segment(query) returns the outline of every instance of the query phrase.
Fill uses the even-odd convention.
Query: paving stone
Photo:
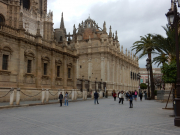
[[[84,101],[76,102],[70,102],[68,108],[67,106],[59,107],[59,104],[52,104],[41,106],[35,106],[15,108],[5,109],[0,110],[0,135],[58,135],[56,134],[65,135],[91,135],[95,134],[100,135],[111,135],[109,134],[118,135],[179,135],[180,131],[180,128],[174,126],[174,118],[168,116],[174,113],[172,110],[163,110],[165,103],[155,102],[157,101],[147,100],[139,101],[133,103],[134,108],[129,108],[129,104],[128,101],[124,101],[124,104],[118,104],[118,101],[113,101],[112,97],[107,99],[99,99],[100,104],[96,105],[95,106],[93,100]]]

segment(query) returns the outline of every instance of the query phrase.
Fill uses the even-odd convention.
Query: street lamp
[[[176,86],[177,98],[174,99],[174,105],[175,107],[173,108],[176,108],[175,113],[174,125],[176,126],[180,126],[180,76],[179,61],[179,52],[178,37],[178,27],[179,17],[179,13],[177,12],[177,8],[176,3],[178,3],[178,7],[180,7],[180,0],[171,0],[171,1],[174,5],[174,9],[170,9],[168,13],[167,12],[166,16],[168,20],[168,24],[173,28],[174,28],[175,32],[175,38],[176,52],[176,56],[177,72],[177,79]]]

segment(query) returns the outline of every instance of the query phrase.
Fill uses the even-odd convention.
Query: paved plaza
[[[70,102],[68,107],[59,107],[59,104],[53,104],[36,106],[5,109],[0,110],[0,135],[180,135],[180,128],[173,125],[174,118],[168,116],[172,114],[172,110],[165,110],[161,109],[165,106],[165,103],[161,103],[154,101],[146,101],[146,100],[134,102],[134,108],[129,108],[129,102],[125,101],[123,105],[118,103],[118,101],[113,101],[113,99],[109,97],[108,99],[99,99],[100,105],[94,105],[93,100],[73,102]]]

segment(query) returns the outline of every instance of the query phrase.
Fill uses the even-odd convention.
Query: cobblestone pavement
[[[93,104],[93,100],[84,101],[76,102],[70,102],[68,107],[64,106],[59,108],[59,104],[53,104],[40,106],[24,107],[17,108],[5,109],[0,110],[0,135],[180,135],[180,128],[173,125],[174,118],[168,116],[172,114],[172,110],[165,110],[161,109],[165,106],[165,103],[161,103],[154,101],[147,101],[143,100],[142,102],[138,101],[133,103],[134,108],[129,108],[129,104],[126,100],[123,105],[118,103],[118,101],[114,101],[111,98],[107,99],[99,99],[100,104],[96,105]]]

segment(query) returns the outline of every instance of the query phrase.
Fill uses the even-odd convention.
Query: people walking
[[[130,107],[128,108],[133,108],[133,99],[131,91],[129,94],[129,99]]]
[[[119,105],[121,102],[121,100],[123,105],[124,96],[124,92],[122,90],[121,93],[119,95]]]
[[[131,93],[132,95],[133,100],[135,98],[134,95],[135,94],[133,90]]]
[[[128,101],[129,95],[128,91],[127,93],[126,91],[126,101]]]
[[[137,100],[137,96],[138,94],[136,90],[135,89],[134,96],[136,102]]]
[[[113,93],[114,101],[116,101],[116,92]]]
[[[63,98],[62,91],[59,95],[60,107],[62,106],[62,102]]]
[[[143,92],[142,94],[141,90],[139,94],[140,98],[140,101],[142,101]]]
[[[99,104],[98,101],[99,93],[98,95],[97,91],[95,91],[94,96],[94,103],[95,105],[97,101],[97,104]]]
[[[66,107],[66,103],[68,107],[68,93],[67,91],[64,97],[64,104]]]

